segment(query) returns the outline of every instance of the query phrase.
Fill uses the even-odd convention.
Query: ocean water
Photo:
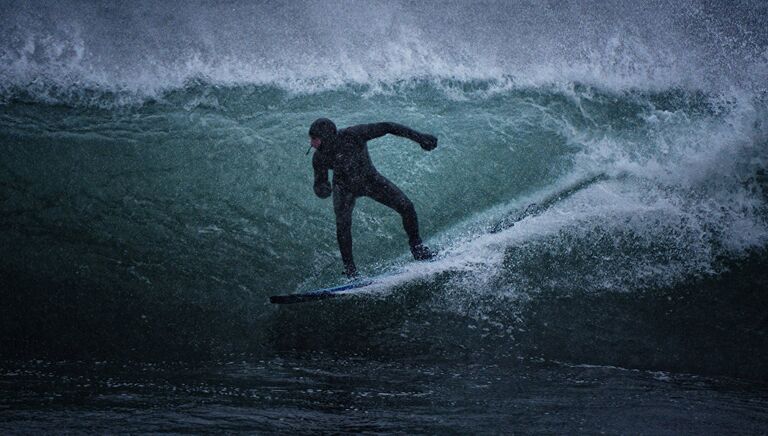
[[[768,175],[768,7],[761,1],[603,2],[277,2],[266,4],[232,1],[219,3],[5,2],[0,20],[0,428],[4,432],[243,432],[562,433],[768,433]],[[353,297],[284,307],[269,305],[268,296],[342,283],[332,205],[314,196],[307,130],[317,117],[330,117],[340,126],[392,120],[438,136],[438,149],[428,153],[406,139],[389,136],[368,143],[374,164],[415,202],[424,240],[441,252],[436,262],[412,263],[398,214],[370,200],[360,199],[353,215],[354,251],[362,274],[397,273],[376,288]]]

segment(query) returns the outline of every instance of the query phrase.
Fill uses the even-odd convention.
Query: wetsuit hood
[[[319,118],[312,123],[309,130],[309,136],[313,138],[317,138],[321,139],[323,145],[327,143],[332,141],[336,137],[337,131],[336,125],[329,119],[325,118]]]

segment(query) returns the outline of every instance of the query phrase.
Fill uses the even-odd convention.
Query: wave
[[[763,31],[742,15],[762,6],[747,4],[720,15],[717,3],[656,3],[648,10],[619,2],[579,12],[576,2],[522,8],[508,2],[433,15],[435,5],[374,4],[370,12],[352,2],[341,16],[318,13],[315,3],[248,5],[235,2],[225,6],[203,5],[169,16],[163,5],[126,9],[107,3],[95,8],[12,5],[3,17],[0,74],[0,280],[6,290],[0,314],[2,348],[23,354],[168,356],[229,351],[279,352],[286,349],[362,353],[385,357],[459,358],[464,353],[535,356],[645,368],[682,368],[727,374],[731,369],[722,357],[706,357],[707,340],[750,363],[741,375],[764,367],[762,332],[765,249],[768,244],[767,188],[768,106],[763,85],[751,75],[765,67]],[[399,217],[371,202],[361,201],[355,211],[355,251],[362,273],[400,272],[389,283],[366,296],[281,311],[267,304],[267,295],[337,283],[339,267],[331,206],[311,195],[311,165],[304,154],[308,125],[318,116],[330,116],[341,126],[380,120],[398,121],[438,135],[441,145],[429,154],[404,140],[386,137],[369,145],[374,161],[416,204],[425,238],[443,254],[435,263],[410,263]],[[177,33],[165,35],[163,19],[174,22]],[[679,326],[699,331],[701,338],[688,339]],[[743,348],[734,345],[742,335],[749,339]],[[344,28],[357,38],[338,36]]]
[[[384,91],[393,84],[421,80],[494,83],[503,87],[538,87],[549,84],[581,83],[615,91],[631,89],[656,90],[679,88],[720,92],[735,88],[755,92],[766,88],[760,79],[767,72],[765,27],[757,19],[766,6],[760,2],[743,2],[725,12],[717,2],[661,2],[642,9],[631,2],[524,5],[506,2],[448,6],[436,3],[331,3],[322,8],[314,2],[293,2],[259,5],[243,2],[189,6],[144,4],[132,7],[110,4],[58,3],[10,3],[2,19],[0,53],[0,95],[5,102],[18,98],[62,104],[93,103],[94,94],[118,104],[137,104],[199,81],[226,87],[271,85],[294,92],[319,92],[355,85]]]

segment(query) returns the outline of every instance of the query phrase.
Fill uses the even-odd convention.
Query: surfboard
[[[398,270],[386,272],[376,276],[356,279],[350,282],[338,286],[318,289],[302,293],[275,295],[269,297],[271,304],[290,304],[308,302],[348,295],[356,294],[366,290],[370,286],[382,283],[401,274],[403,270]],[[436,256],[426,262],[434,262],[438,257]]]
[[[324,288],[302,293],[269,296],[271,304],[290,304],[314,301],[332,298],[351,293],[350,291],[356,290],[360,290],[375,283],[375,279],[359,279],[346,284],[328,288]]]

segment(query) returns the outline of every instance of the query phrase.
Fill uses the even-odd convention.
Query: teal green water
[[[265,347],[277,308],[267,304],[267,297],[341,282],[331,203],[313,196],[310,157],[306,153],[308,124],[319,116],[332,116],[340,126],[391,119],[439,136],[439,149],[429,153],[401,138],[388,137],[369,143],[372,157],[379,170],[401,187],[415,202],[425,239],[442,252],[438,261],[427,264],[409,264],[406,240],[398,215],[375,202],[362,200],[354,213],[354,249],[364,274],[398,272],[399,276],[362,298],[387,299],[419,289],[427,293],[424,318],[459,315],[493,323],[501,336],[514,329],[527,304],[543,295],[633,294],[682,286],[726,272],[726,266],[764,250],[767,234],[764,193],[765,107],[759,100],[726,100],[683,90],[609,92],[585,85],[503,88],[496,82],[403,83],[384,92],[353,86],[307,94],[266,86],[224,87],[196,83],[144,103],[115,109],[14,102],[2,107],[4,269],[41,300],[31,313],[10,304],[13,325],[25,325],[40,316],[56,320],[47,328],[72,330],[73,339],[55,337],[56,342],[80,341],[88,354],[103,341],[128,332],[114,347],[136,347],[136,330],[149,334],[151,349],[169,341],[182,349]],[[122,323],[115,331],[101,331],[102,324]],[[73,309],[62,316],[59,304]],[[200,332],[201,318],[211,324]],[[386,306],[373,317],[385,316]],[[86,324],[65,322],[72,317]]]

